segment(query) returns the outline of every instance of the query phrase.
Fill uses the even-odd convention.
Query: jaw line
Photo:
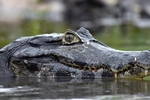
[[[17,58],[13,57],[12,59],[11,57],[10,64],[10,65],[12,69],[17,76],[41,76],[46,72],[50,74],[48,75],[52,74],[50,70],[51,70],[52,67],[51,64],[52,66],[51,62],[47,63],[49,62],[42,63],[38,62],[33,60],[34,61],[29,61],[33,58]],[[91,69],[87,67],[85,69],[85,67],[78,64],[79,65],[74,64],[70,64],[67,62],[65,62],[65,63],[59,60],[60,61],[54,62],[58,64],[58,63],[66,65],[66,67],[71,68],[78,70],[89,70],[91,72],[97,72],[97,70],[103,69],[103,71],[108,71],[108,70],[113,73],[114,73],[114,77],[117,78],[131,78],[129,77],[134,78],[134,77],[138,78],[146,76],[149,74],[147,72],[147,75],[145,75],[145,72],[139,73],[141,75],[135,75],[137,74],[124,76],[126,75],[124,74],[122,74],[122,73],[126,71],[130,71],[128,70],[124,70],[124,69],[120,71],[116,72],[116,73],[111,70],[110,70],[107,68],[100,68],[96,69],[92,68]],[[124,75],[123,76],[123,77],[119,75],[122,75],[120,74]],[[143,69],[140,66],[141,70]]]

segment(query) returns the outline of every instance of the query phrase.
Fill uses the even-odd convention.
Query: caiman
[[[44,76],[49,77],[62,77],[60,76],[75,78],[100,78],[104,77],[119,78],[128,78],[148,76],[150,72],[149,73],[150,65],[150,50],[136,51],[123,51],[114,49],[97,40],[91,35],[89,31],[82,27],[76,31],[71,30],[67,30],[64,34],[60,33],[55,33],[38,35],[34,36],[22,37],[14,41],[0,50],[0,76],[17,76],[36,77],[40,77]]]

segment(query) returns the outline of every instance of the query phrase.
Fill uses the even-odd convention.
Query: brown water
[[[133,79],[100,79],[90,80],[72,79],[67,79],[63,78],[59,79],[41,78],[37,78],[17,77],[0,77],[0,99],[7,100],[33,100],[62,99],[60,100],[73,99],[78,99],[85,100],[83,99],[96,100],[150,100],[150,81],[139,80]]]

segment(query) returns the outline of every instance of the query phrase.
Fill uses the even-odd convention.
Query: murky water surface
[[[93,80],[87,79],[82,80],[80,79],[67,79],[63,78],[57,79],[44,78],[40,78],[14,77],[0,77],[0,99],[7,100],[27,100],[25,99],[32,100],[41,100],[58,99],[62,100],[71,99],[75,100],[78,99],[85,100],[83,99],[94,100],[143,100],[149,100],[150,98],[150,81],[139,80],[133,79],[97,79]]]

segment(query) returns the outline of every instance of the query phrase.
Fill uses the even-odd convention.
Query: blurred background
[[[59,33],[65,32],[68,28],[73,30],[77,30],[78,28],[83,27],[87,28],[93,35],[97,39],[112,47],[117,49],[128,50],[138,50],[149,49],[150,45],[150,0],[0,0],[0,48],[8,44],[17,38],[24,36],[28,36],[46,33],[58,32]]]

